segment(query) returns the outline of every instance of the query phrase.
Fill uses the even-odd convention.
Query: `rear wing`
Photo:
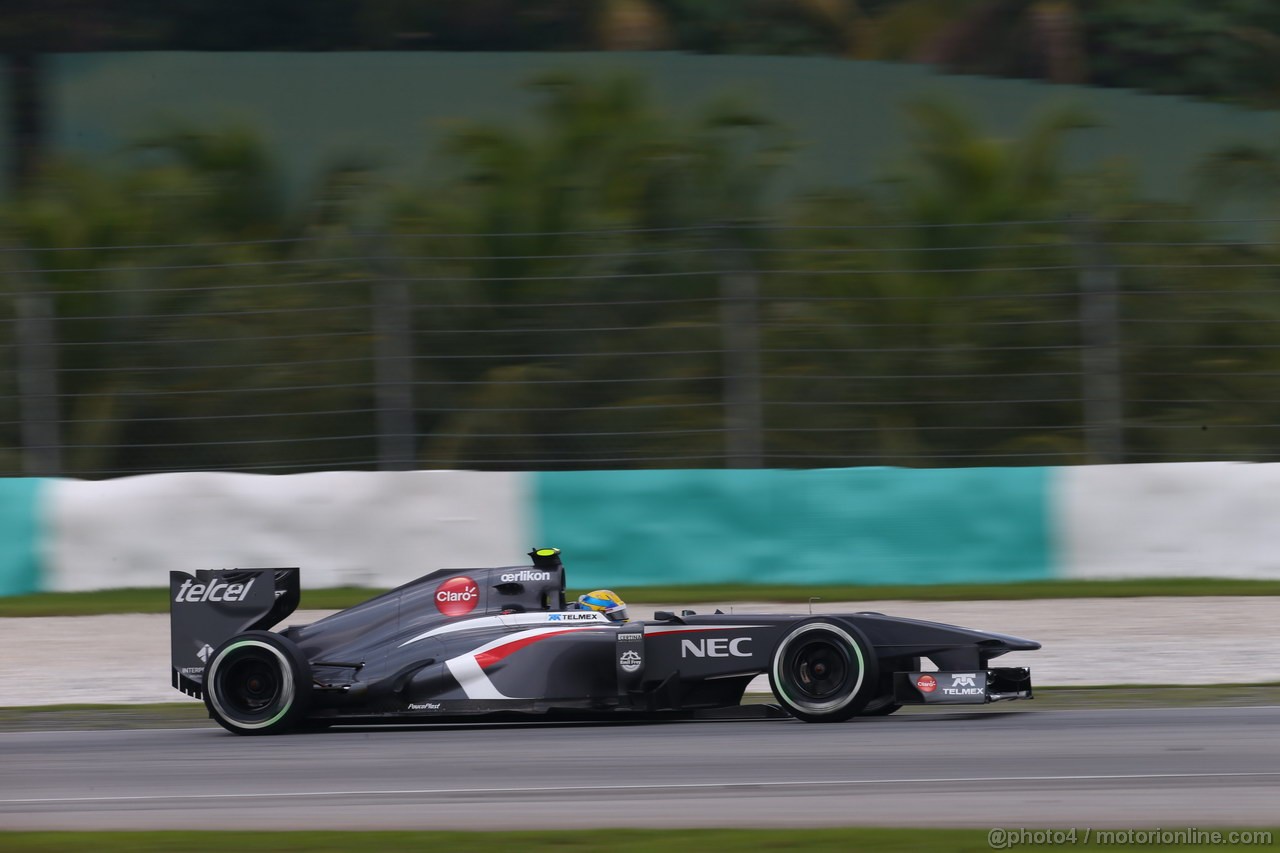
[[[300,600],[299,568],[197,570],[194,575],[180,571],[170,571],[170,618],[172,686],[184,693],[197,698],[202,698],[205,665],[215,648],[229,638],[245,631],[268,629],[289,616],[296,608]]]

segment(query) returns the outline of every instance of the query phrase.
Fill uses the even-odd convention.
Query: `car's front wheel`
[[[214,651],[205,670],[204,701],[212,718],[229,731],[243,735],[274,734],[289,730],[302,720],[310,705],[312,680],[310,665],[295,644],[278,634],[265,631],[250,631],[231,638]]]
[[[869,642],[855,627],[833,619],[818,618],[797,624],[780,640],[773,653],[769,674],[771,688],[782,706],[794,716],[807,722],[837,722],[846,720],[862,711],[875,695],[878,684],[877,662]]]

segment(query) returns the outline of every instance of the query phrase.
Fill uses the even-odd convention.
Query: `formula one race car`
[[[857,715],[886,715],[906,704],[975,704],[1032,697],[1030,677],[1026,668],[989,668],[990,660],[1007,652],[1039,649],[1038,643],[1020,638],[869,612],[831,615],[657,613],[652,621],[613,621],[605,613],[566,606],[564,568],[557,549],[531,551],[531,566],[441,570],[311,624],[267,631],[294,611],[300,600],[298,568],[171,571],[172,686],[205,702],[211,717],[231,732],[249,735],[342,724],[432,722],[480,716],[499,718],[534,714],[585,717],[613,716],[788,715],[810,722],[839,722]],[[741,705],[748,683],[765,673],[779,705]],[[921,671],[926,657],[938,671]]]

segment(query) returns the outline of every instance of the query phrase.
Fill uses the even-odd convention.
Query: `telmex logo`
[[[681,640],[681,657],[714,658],[731,657],[751,657],[751,652],[743,650],[743,646],[751,641],[750,637],[731,638],[713,638],[698,640]]]
[[[457,616],[464,615],[475,609],[479,601],[479,588],[474,580],[466,576],[459,576],[447,580],[438,587],[435,596],[435,601],[438,611],[447,616]]]
[[[504,583],[519,582],[546,581],[550,580],[552,576],[549,572],[545,572],[529,570],[523,570],[519,572],[500,575],[500,582]]]
[[[227,583],[216,580],[209,584],[197,583],[190,579],[185,580],[175,595],[174,602],[237,602],[246,600],[250,589],[256,580],[255,576],[247,583]]]
[[[597,617],[595,612],[581,612],[579,613],[553,613],[548,616],[548,621],[596,621]]]

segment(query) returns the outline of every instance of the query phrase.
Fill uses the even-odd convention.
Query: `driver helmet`
[[[578,597],[578,605],[580,609],[603,613],[609,620],[617,622],[624,622],[628,621],[626,605],[618,595],[610,590],[597,590]]]

